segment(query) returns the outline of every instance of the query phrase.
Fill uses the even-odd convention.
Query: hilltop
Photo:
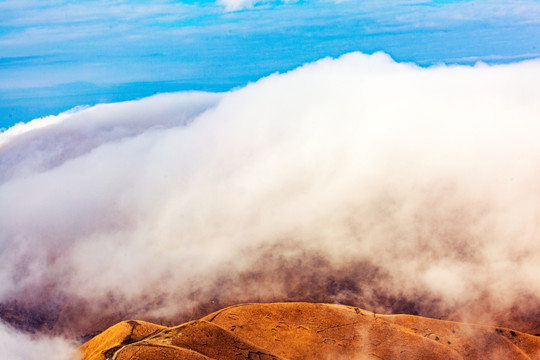
[[[80,347],[84,360],[119,360],[212,359],[216,360],[237,359],[264,360],[322,359],[540,359],[540,337],[505,328],[440,320],[410,315],[381,315],[351,306],[307,303],[271,303],[267,304],[245,304],[228,307],[196,320],[172,327],[166,327],[142,321],[124,321],[109,328]]]

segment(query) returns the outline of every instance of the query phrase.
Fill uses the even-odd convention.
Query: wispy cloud
[[[216,0],[216,4],[224,6],[227,11],[236,11],[246,9],[251,9],[256,5],[260,5],[264,4],[273,5],[281,3],[294,3],[299,0],[240,0]]]
[[[197,7],[180,2],[172,1],[157,1],[150,4],[141,2],[111,1],[103,0],[99,1],[83,1],[75,3],[67,1],[48,2],[30,1],[24,2],[6,1],[0,4],[0,9],[10,13],[5,15],[13,15],[12,17],[4,16],[3,21],[4,25],[13,26],[29,26],[50,25],[70,23],[107,22],[112,21],[121,22],[138,20],[159,21],[165,18],[174,21],[192,16]]]
[[[226,10],[231,11],[235,11],[247,8],[250,8],[254,5],[258,3],[264,2],[264,0],[218,0],[217,3],[221,5],[225,6]]]

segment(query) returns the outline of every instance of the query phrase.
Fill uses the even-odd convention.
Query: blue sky
[[[64,111],[78,105],[129,100],[167,91],[190,90],[223,91],[240,86],[272,73],[290,70],[304,63],[328,56],[335,57],[354,50],[369,53],[384,51],[399,61],[409,61],[424,66],[440,63],[509,62],[540,57],[540,1],[531,0],[503,1],[498,0],[436,1],[419,0],[347,1],[316,0],[312,1],[261,1],[249,0],[181,1],[164,0],[150,1],[102,0],[84,1],[52,0],[0,0],[0,128],[7,128],[15,123]]]

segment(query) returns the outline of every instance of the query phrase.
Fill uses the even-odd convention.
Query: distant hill
[[[540,337],[505,328],[438,320],[410,315],[381,315],[350,306],[307,303],[269,303],[231,306],[194,321],[173,327],[166,327],[142,321],[124,321],[113,326],[84,344],[80,349],[83,354],[83,360],[154,360],[177,359],[193,360],[206,359],[224,360],[235,359],[265,360],[292,359],[498,359],[540,359]]]

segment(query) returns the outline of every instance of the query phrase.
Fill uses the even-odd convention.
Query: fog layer
[[[525,321],[538,310],[540,287],[540,142],[540,61],[531,61],[508,65],[438,66],[427,68],[397,63],[384,54],[367,55],[352,53],[337,59],[324,59],[284,74],[276,74],[226,94],[190,93],[167,94],[132,102],[96,106],[20,125],[0,135],[0,281],[0,301],[22,312],[52,314],[52,333],[94,331],[109,320],[131,317],[163,320],[195,316],[235,302],[304,300],[346,303],[381,312],[404,312],[470,321]]]

